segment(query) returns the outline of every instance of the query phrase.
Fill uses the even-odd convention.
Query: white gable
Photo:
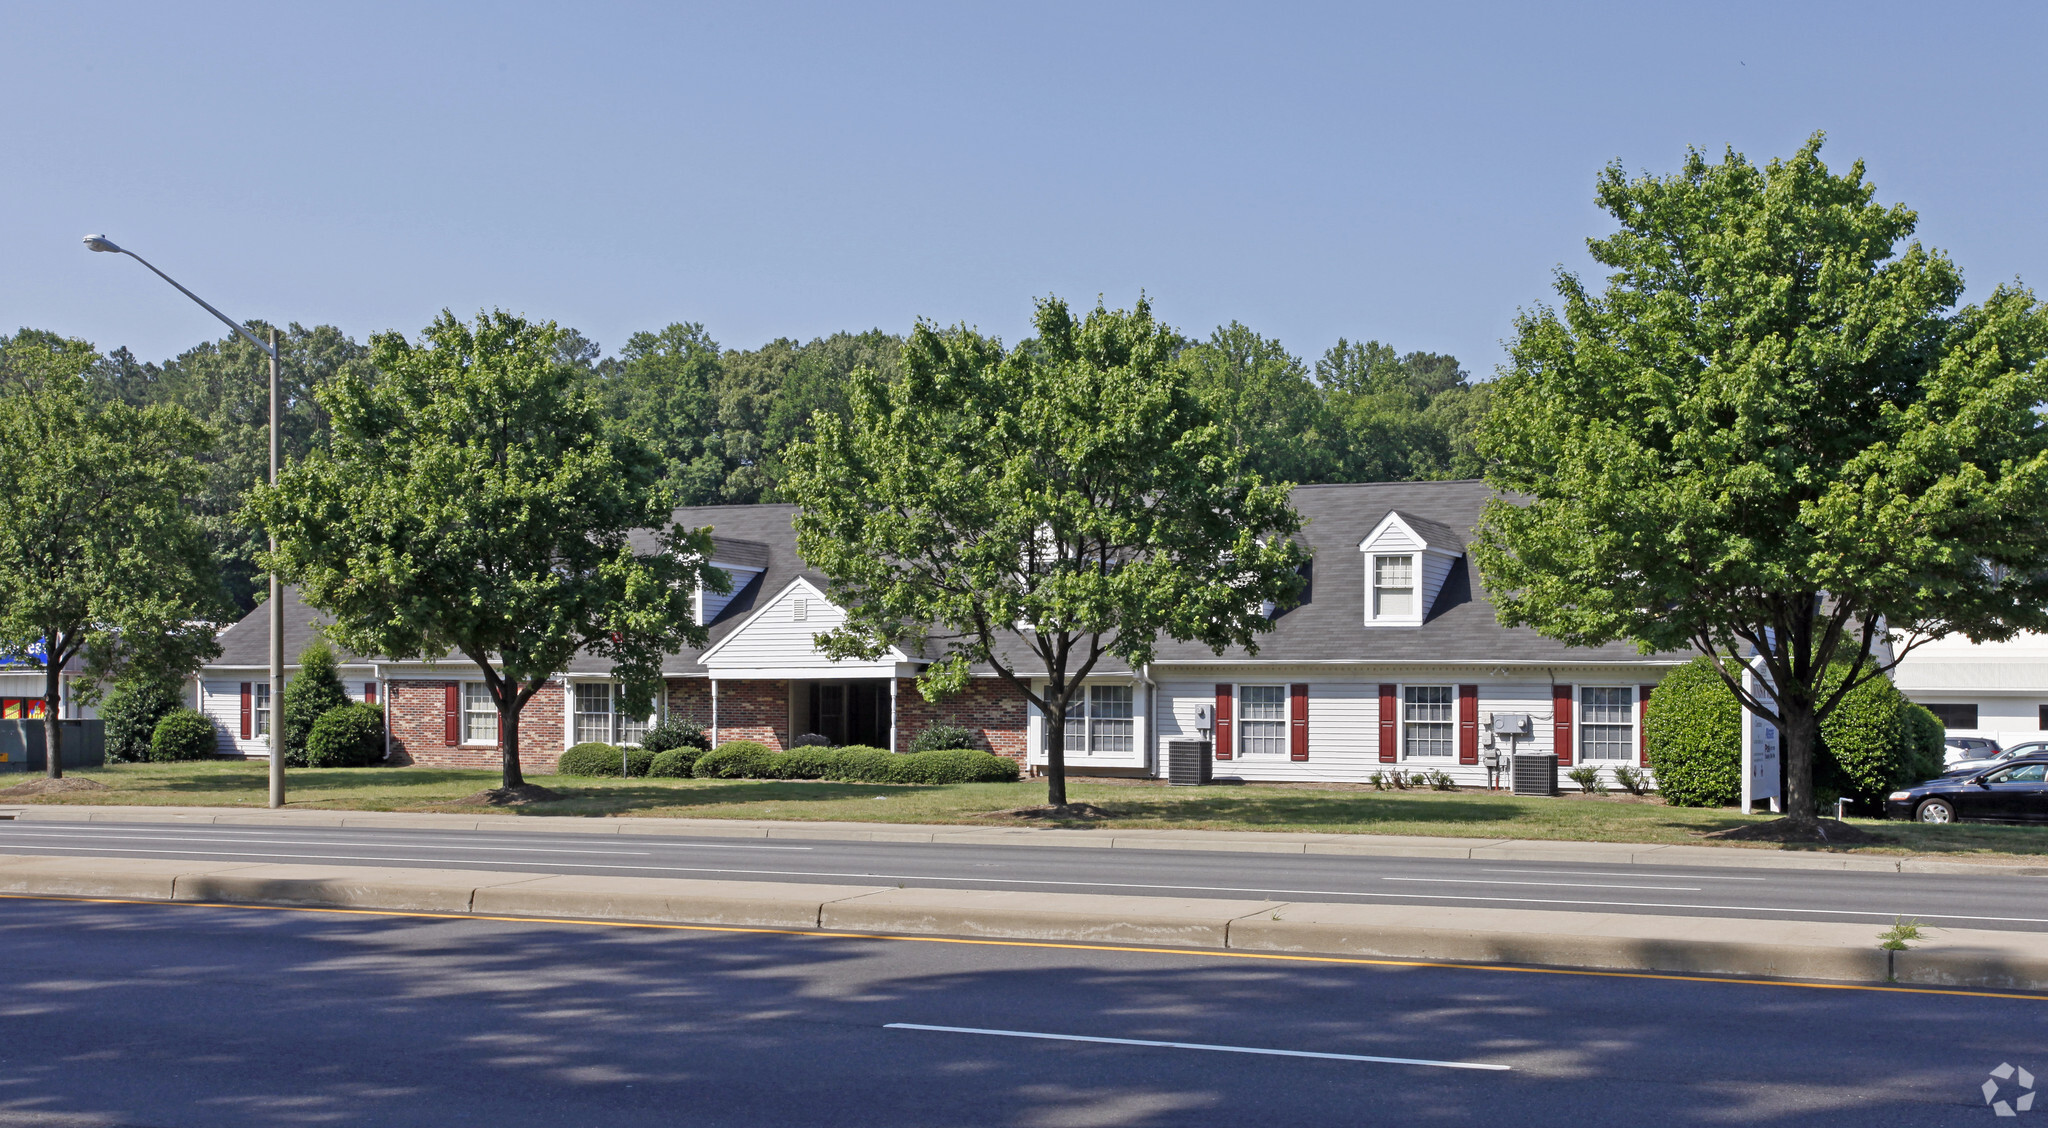
[[[816,649],[814,637],[844,624],[845,616],[813,583],[801,578],[791,582],[745,621],[699,658],[714,676],[762,678],[851,677],[894,677],[897,663],[907,660],[893,647],[876,662],[832,661]]]

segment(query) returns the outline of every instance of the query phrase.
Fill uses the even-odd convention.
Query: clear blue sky
[[[2048,5],[1828,4],[949,4],[909,5],[0,4],[0,325],[45,327],[161,360],[220,329],[134,263],[84,251],[79,236],[98,231],[134,248],[234,316],[415,333],[441,308],[504,307],[577,327],[613,352],[632,331],[700,320],[727,347],[876,326],[902,332],[919,316],[1018,337],[1036,294],[1128,304],[1143,288],[1166,320],[1194,333],[1237,318],[1311,360],[1340,335],[1457,354],[1478,374],[1490,372],[1517,307],[1548,299],[1553,268],[1585,269],[1584,238],[1609,229],[1590,196],[1603,164],[1668,173],[1690,145],[1769,158],[1825,128],[1831,165],[1865,159],[1882,198],[1919,209],[1922,238],[1957,258],[1976,297],[2015,275],[2048,289],[2048,129]]]

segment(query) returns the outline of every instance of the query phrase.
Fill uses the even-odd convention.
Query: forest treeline
[[[1178,355],[1216,411],[1233,428],[1253,467],[1272,480],[1309,483],[1477,477],[1481,472],[1472,437],[1492,395],[1489,383],[1474,381],[1453,356],[1341,339],[1310,364],[1280,343],[1233,321],[1202,339],[1186,338]],[[886,331],[840,332],[806,342],[783,338],[753,349],[725,349],[698,323],[680,323],[634,335],[613,355],[571,329],[561,339],[560,360],[586,373],[609,413],[652,440],[683,505],[778,501],[786,450],[809,436],[820,413],[843,414],[849,377],[859,367],[894,372],[904,338]],[[263,477],[267,464],[267,362],[262,352],[237,336],[202,343],[165,362],[144,362],[122,347],[99,355],[88,376],[95,397],[136,406],[182,406],[211,428],[218,440],[195,506],[217,555],[230,597],[244,610],[253,606],[261,587],[255,560],[264,538],[243,519],[244,494]],[[328,421],[312,391],[342,371],[369,368],[369,347],[332,326],[294,325],[279,330],[285,402],[284,453],[288,462],[327,442]],[[14,385],[27,352],[78,347],[80,343],[43,330],[24,329],[0,340],[0,385]],[[250,323],[260,337],[269,325]]]

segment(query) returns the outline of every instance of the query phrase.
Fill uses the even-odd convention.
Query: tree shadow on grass
[[[567,777],[546,777],[538,782],[565,797],[561,800],[511,808],[513,814],[530,817],[597,815],[661,809],[704,809],[762,803],[812,803],[839,800],[857,800],[914,795],[943,789],[929,786],[844,783],[817,781],[722,781],[715,787],[686,787],[656,783],[582,787],[566,782]]]
[[[1360,793],[1259,795],[1220,794],[1163,798],[1094,797],[1090,801],[1114,820],[1194,824],[1223,823],[1256,827],[1313,825],[1341,830],[1369,831],[1377,826],[1418,823],[1451,824],[1467,827],[1505,826],[1529,818],[1521,807],[1450,799],[1382,798]],[[1048,818],[1033,822],[1054,826],[1100,825],[1083,820]]]

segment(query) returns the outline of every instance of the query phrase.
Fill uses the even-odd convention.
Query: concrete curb
[[[1131,830],[1107,831],[913,824],[664,818],[485,815],[476,816],[428,813],[35,804],[0,808],[0,820],[72,822],[293,826],[710,837],[1084,847],[1088,848],[1319,854],[1358,856],[1487,859],[1629,865],[2048,877],[2048,858],[2037,866],[1960,862],[1933,857],[1839,854],[1740,847],[1352,834],[1233,831]]]
[[[1372,905],[584,876],[482,871],[22,856],[0,858],[0,894],[171,902],[237,903],[407,912],[790,929],[1327,955],[1403,961],[1489,963],[1618,971],[1882,983],[2048,992],[2048,933],[1941,930],[1919,949],[1895,953],[1880,950],[1874,927],[1812,922],[1397,905]]]

